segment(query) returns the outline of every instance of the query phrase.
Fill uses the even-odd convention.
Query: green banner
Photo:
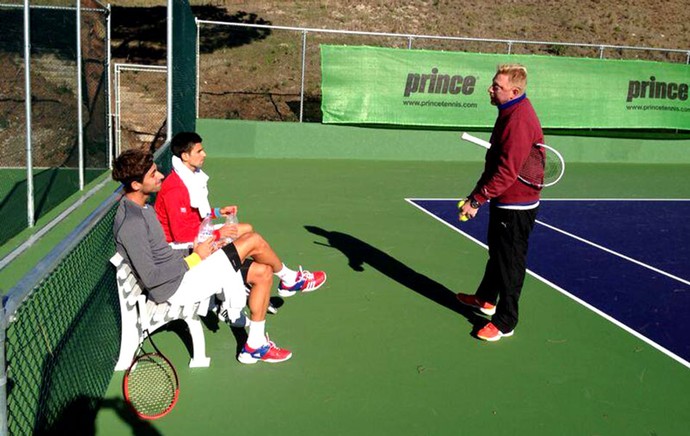
[[[527,93],[537,112],[544,128],[638,129],[669,129],[690,130],[690,65],[644,61],[608,60],[531,55],[505,55],[398,49],[358,46],[339,46],[321,45],[323,123],[351,123],[454,127],[492,127],[496,117],[496,108],[490,105],[487,89],[491,82],[498,64],[517,63],[525,65],[528,71]]]

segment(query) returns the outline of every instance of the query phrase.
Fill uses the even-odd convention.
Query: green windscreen
[[[173,89],[172,94],[172,129],[173,135],[182,131],[194,131],[196,118],[196,39],[196,23],[188,0],[173,0],[173,7],[173,58],[170,62],[172,70]]]
[[[520,63],[528,70],[527,92],[545,128],[598,129],[669,129],[690,130],[690,65],[641,61],[592,59],[529,55],[505,55],[396,49],[359,46],[338,46],[322,45],[321,49],[322,69],[322,109],[324,123],[356,123],[424,126],[490,128],[496,119],[496,108],[490,105],[487,90],[499,64]]]

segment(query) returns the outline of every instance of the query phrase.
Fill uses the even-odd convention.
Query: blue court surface
[[[528,272],[532,275],[660,350],[690,369],[690,320],[687,315],[690,311],[690,200],[614,200],[590,199],[546,200],[542,199],[536,225],[531,237],[528,259]],[[457,199],[408,199],[407,201],[465,236],[486,247],[486,234],[488,222],[488,207],[482,208],[475,219],[460,223],[457,214]]]

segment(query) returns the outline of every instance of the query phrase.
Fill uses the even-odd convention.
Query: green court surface
[[[483,163],[219,158],[207,160],[212,205],[238,204],[240,220],[249,222],[270,242],[288,266],[327,270],[329,282],[317,292],[284,299],[277,315],[268,315],[267,329],[273,341],[295,353],[290,361],[280,364],[241,365],[234,357],[245,339],[238,333],[209,321],[205,332],[211,367],[188,369],[189,353],[173,329],[156,333],[153,338],[178,369],[182,389],[178,404],[168,416],[153,422],[138,421],[127,409],[121,393],[122,373],[115,373],[94,422],[85,422],[85,431],[101,435],[152,434],[175,435],[236,433],[294,435],[684,435],[689,423],[690,370],[533,277],[528,275],[521,301],[521,320],[514,336],[491,344],[470,337],[474,315],[454,303],[454,292],[472,292],[480,280],[487,254],[484,249],[406,203],[403,198],[458,198],[472,189]],[[571,164],[563,181],[543,194],[547,198],[690,198],[689,165]]]
[[[13,169],[1,168],[0,173],[0,214],[3,218],[3,222],[0,228],[0,247],[27,228],[27,179],[26,169]],[[37,221],[45,216],[69,197],[79,191],[79,174],[76,168],[40,168],[33,171],[34,203],[34,216]],[[91,182],[106,170],[100,169],[88,169],[84,171],[85,183]]]

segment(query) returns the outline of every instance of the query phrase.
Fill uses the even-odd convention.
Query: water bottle
[[[226,214],[226,218],[225,223],[226,225],[235,224],[235,225],[239,223],[237,215],[235,213],[231,213],[227,215]],[[234,239],[230,237],[226,237],[226,242],[230,243]]]
[[[200,225],[198,234],[197,238],[197,242],[200,243],[205,241],[210,238],[213,238],[213,233],[214,229],[212,220],[210,214],[205,218],[204,218]]]
[[[231,213],[227,215],[226,218],[225,224],[237,224],[239,223],[237,215],[235,213]]]

